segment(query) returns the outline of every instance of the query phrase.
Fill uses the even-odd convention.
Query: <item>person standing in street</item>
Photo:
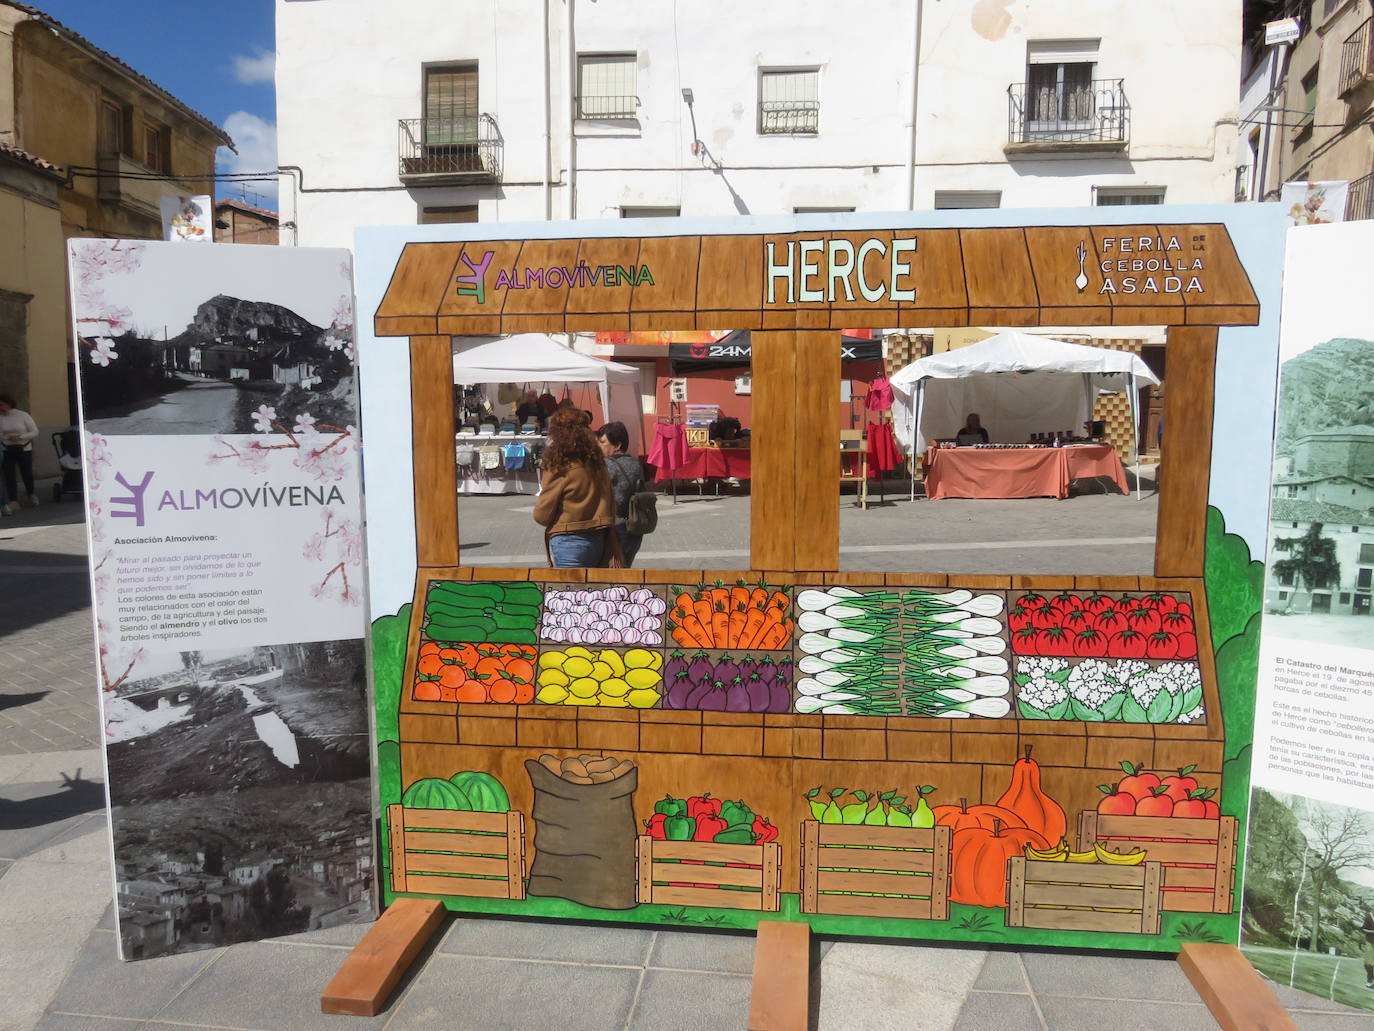
[[[38,506],[39,500],[34,489],[32,443],[38,436],[38,429],[30,414],[16,408],[13,398],[7,395],[0,395],[0,443],[3,447],[3,478],[5,490],[0,496],[7,512],[12,514],[18,507],[19,490],[18,485],[21,478],[30,506]]]
[[[627,453],[629,441],[628,432],[623,422],[615,421],[606,424],[596,431],[597,441],[605,458],[611,481],[615,502],[615,530],[619,538],[625,568],[631,568],[644,536],[628,532],[627,523],[631,496],[645,490],[643,472],[639,459]]]
[[[532,518],[545,529],[547,550],[552,568],[622,567],[623,561],[615,528],[615,501],[607,466],[585,413],[570,406],[560,406],[549,420],[549,442],[542,459],[541,489]]]

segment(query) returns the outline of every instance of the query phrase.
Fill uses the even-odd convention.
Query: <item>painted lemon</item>
[[[554,686],[565,687],[570,683],[570,679],[565,673],[558,669],[554,668],[548,668],[541,670],[536,681],[542,686]]]
[[[557,668],[561,667],[566,658],[566,653],[558,651],[547,651],[540,654],[538,658],[538,664],[542,669]]]
[[[569,696],[567,691],[564,687],[552,684],[542,687],[536,696],[537,701],[544,704],[556,705],[564,702]]]
[[[595,654],[584,647],[575,645],[566,649],[566,654],[570,657],[574,656],[583,658],[589,660],[595,660]]]
[[[611,697],[620,698],[626,695],[630,691],[630,686],[624,679],[616,678],[610,678],[601,683],[601,693]]]
[[[616,697],[603,694],[598,697],[598,702],[601,707],[629,707],[629,703],[625,697]]]
[[[655,688],[661,683],[662,677],[657,671],[643,668],[636,668],[628,671],[625,678],[632,689],[650,689]]]
[[[573,679],[583,678],[589,676],[594,664],[585,657],[569,655],[561,667],[563,672]]]
[[[628,651],[625,656],[625,666],[632,668],[649,668],[654,666],[655,654],[645,649],[636,648]]]
[[[573,680],[568,686],[569,693],[580,698],[593,698],[600,692],[600,685],[593,679],[588,676]]]
[[[591,672],[588,674],[591,678],[600,682],[610,679],[616,674],[613,669],[608,663],[598,660],[593,663]]]
[[[652,708],[660,699],[660,694],[656,691],[649,689],[637,689],[629,692],[625,697],[629,705],[641,709]]]
[[[625,669],[625,665],[620,655],[616,652],[610,649],[604,649],[598,654],[599,661],[603,662],[610,666],[615,676],[620,677],[624,675]]]

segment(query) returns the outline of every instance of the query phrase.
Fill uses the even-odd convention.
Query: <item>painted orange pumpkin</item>
[[[965,798],[961,798],[958,805],[945,805],[933,807],[933,813],[937,824],[950,827],[953,833],[976,828],[991,830],[998,820],[1007,827],[1024,827],[1027,823],[1016,813],[998,805],[978,804],[970,806]]]
[[[1038,849],[1049,849],[1049,843],[1036,831],[1023,827],[1009,827],[999,822],[991,829],[976,827],[954,833],[952,844],[951,878],[949,900],[969,905],[1006,907],[1007,860],[1022,853],[1027,846]]]

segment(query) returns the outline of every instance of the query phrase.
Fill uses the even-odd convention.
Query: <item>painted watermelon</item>
[[[470,811],[474,808],[464,791],[449,781],[441,778],[427,778],[416,781],[407,789],[402,797],[402,804],[408,808],[439,809]]]
[[[508,795],[500,781],[492,775],[477,771],[463,771],[451,777],[451,782],[469,801],[471,810],[481,812],[506,812],[511,808]]]

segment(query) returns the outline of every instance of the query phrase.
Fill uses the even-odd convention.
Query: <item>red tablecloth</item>
[[[689,449],[689,461],[673,470],[657,469],[655,477],[656,482],[664,482],[674,479],[696,479],[709,477],[747,479],[751,477],[751,451],[746,448],[734,448],[728,449],[708,447]]]
[[[928,452],[925,481],[927,498],[1010,498],[1047,496],[1066,498],[1070,483],[1076,479],[1103,476],[1110,477],[1124,494],[1127,490],[1124,469],[1113,447],[1106,445],[1086,445],[1057,448],[941,448]]]

